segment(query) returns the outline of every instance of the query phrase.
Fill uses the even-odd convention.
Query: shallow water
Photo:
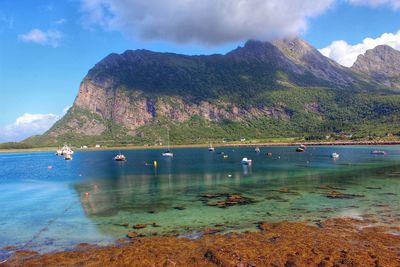
[[[309,147],[305,153],[296,153],[293,147],[261,147],[261,154],[256,154],[253,148],[217,148],[216,152],[223,151],[230,156],[225,160],[219,153],[210,153],[204,148],[174,149],[175,158],[163,158],[160,150],[136,150],[124,151],[128,162],[115,162],[111,159],[117,151],[106,151],[76,152],[72,161],[66,161],[50,152],[40,153],[0,153],[0,247],[14,245],[19,248],[37,250],[42,252],[71,248],[78,243],[85,242],[104,244],[125,236],[129,228],[118,225],[123,223],[138,224],[155,222],[159,227],[148,226],[138,232],[148,234],[185,234],[196,236],[195,231],[223,223],[225,231],[255,229],[254,223],[261,221],[273,222],[285,220],[314,222],[337,216],[349,216],[359,218],[372,218],[383,224],[393,224],[400,220],[400,146],[371,147],[359,146],[342,146],[338,147]],[[238,193],[253,200],[253,204],[232,206],[224,209],[208,206],[201,199],[200,194],[217,192]],[[349,194],[363,195],[350,199],[330,199],[325,195],[333,190]],[[241,157],[253,158],[253,167],[240,166]],[[371,156],[370,151],[375,149],[387,150],[388,154],[384,156]],[[339,160],[333,160],[330,156],[333,151],[340,154]],[[273,152],[273,157],[264,156],[265,152]],[[152,167],[154,159],[159,163],[157,168]],[[289,193],[278,192],[283,188],[287,188]],[[330,186],[328,190],[319,187]]]

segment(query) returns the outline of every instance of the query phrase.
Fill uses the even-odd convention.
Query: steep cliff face
[[[387,45],[379,45],[373,49],[367,50],[364,55],[359,55],[356,61],[352,67],[353,70],[366,74],[372,77],[378,81],[390,87],[396,88],[400,89],[400,52]]]
[[[121,54],[111,54],[95,65],[81,83],[73,108],[43,136],[58,143],[68,140],[126,140],[145,135],[144,130],[151,133],[162,127],[174,127],[181,132],[193,130],[189,124],[195,120],[198,132],[184,138],[200,139],[206,129],[211,129],[221,135],[241,134],[238,129],[252,129],[250,133],[259,136],[268,134],[292,136],[304,131],[322,131],[317,129],[336,129],[330,123],[344,125],[343,118],[350,115],[358,119],[357,111],[343,113],[340,105],[347,105],[350,96],[365,92],[377,92],[382,88],[387,88],[368,77],[369,73],[353,66],[356,71],[341,66],[319,53],[319,51],[300,39],[292,38],[269,42],[249,41],[244,45],[224,55],[190,56],[168,53],[158,53],[145,50],[127,51]]]
[[[209,121],[218,122],[224,120],[239,121],[249,120],[264,116],[268,116],[278,119],[290,119],[290,110],[283,105],[277,104],[273,106],[257,105],[259,106],[245,106],[221,100],[209,101],[204,100],[196,101],[191,101],[187,98],[180,96],[150,96],[141,91],[129,91],[122,89],[116,89],[108,84],[99,85],[89,80],[85,80],[81,85],[74,107],[86,110],[91,113],[99,115],[103,119],[112,121],[124,127],[134,133],[135,129],[161,118],[177,122],[184,122],[195,116],[201,117]],[[89,129],[89,135],[93,132],[100,134],[105,130],[104,126]],[[70,121],[68,125],[74,128]]]

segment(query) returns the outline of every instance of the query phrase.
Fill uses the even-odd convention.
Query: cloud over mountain
[[[361,54],[365,54],[366,50],[374,48],[379,45],[387,45],[392,47],[395,49],[400,50],[400,30],[396,33],[384,33],[379,37],[374,39],[372,38],[366,38],[360,43],[352,45],[343,40],[338,40],[333,42],[328,46],[319,50],[324,55],[336,61],[341,65],[349,67],[353,65],[357,58]]]
[[[293,35],[299,34],[307,29],[307,20],[320,14],[330,7],[334,0],[290,0],[286,1],[276,0],[228,0],[178,0],[174,1],[164,0],[127,0],[123,1],[113,0],[81,0],[81,8],[84,14],[84,24],[89,25],[98,25],[106,29],[121,31],[135,38],[140,38],[146,40],[166,40],[180,43],[195,42],[210,44],[218,44],[226,42],[242,41],[248,39],[267,39],[271,37]]]

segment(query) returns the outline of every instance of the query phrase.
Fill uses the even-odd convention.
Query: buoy
[[[229,173],[228,177],[232,177],[231,173],[230,175]]]
[[[153,163],[155,169],[156,167],[157,169],[157,161],[155,159]]]
[[[51,170],[53,168],[50,164],[48,167],[48,170]]]

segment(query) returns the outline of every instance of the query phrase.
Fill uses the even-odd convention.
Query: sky
[[[340,64],[350,67],[359,55],[379,44],[386,44],[400,50],[400,0],[201,0],[63,0],[0,0],[0,142],[24,140],[28,136],[42,133],[64,115],[75,99],[80,83],[91,67],[112,52],[121,53],[129,49],[145,49],[190,54],[202,54],[225,53],[243,44],[248,39],[268,40],[288,36],[299,36],[320,50],[321,53],[335,60]]]

